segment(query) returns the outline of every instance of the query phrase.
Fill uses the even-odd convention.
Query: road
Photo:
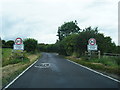
[[[73,63],[68,61],[69,60],[64,59],[58,55],[54,53],[42,53],[42,57],[28,70],[21,76],[12,84],[7,88],[118,88],[118,82],[112,80],[96,73],[92,72],[91,71],[77,65]],[[45,68],[40,68],[41,63],[48,63],[50,64],[49,67]]]

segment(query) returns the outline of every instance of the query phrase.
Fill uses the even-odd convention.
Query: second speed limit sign
[[[96,40],[94,38],[90,38],[88,42],[90,46],[91,45],[96,45]]]
[[[94,38],[90,38],[88,41],[88,43],[87,47],[88,51],[97,50],[98,48],[98,46],[96,44],[96,40]]]
[[[15,43],[15,44],[19,45],[22,44],[22,39],[20,38],[16,38]]]

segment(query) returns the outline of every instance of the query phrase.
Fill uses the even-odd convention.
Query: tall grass
[[[20,51],[17,51],[17,53],[12,53],[12,49],[6,48],[4,49],[3,50],[3,54],[2,52],[3,55],[2,66],[6,66],[7,65],[21,63],[25,63],[29,62],[29,59],[27,57],[26,52],[21,53]]]
[[[106,56],[102,56],[100,59],[96,58],[94,58],[86,61],[90,62],[99,63],[100,63],[106,66],[109,66],[116,67],[120,66],[120,57]]]
[[[4,60],[8,60],[12,53],[12,49],[8,48],[3,48],[2,51],[2,58],[3,62]]]
[[[118,75],[119,77],[120,75],[120,57],[114,57],[108,56],[104,56],[99,59],[97,58],[92,58],[88,60],[86,57],[82,57],[79,59],[80,58],[70,57],[66,57],[66,58],[71,60],[82,65],[89,67],[96,70],[100,70],[100,71],[109,73]]]
[[[12,53],[12,49],[7,48],[3,49],[3,55],[2,53],[3,57],[3,63],[2,67],[3,65],[2,72],[3,70],[2,74],[3,72],[2,81],[3,86],[5,86],[6,85],[18,75],[30,65],[38,58],[40,57],[40,53],[33,54],[31,53],[25,53],[27,52],[21,53]]]

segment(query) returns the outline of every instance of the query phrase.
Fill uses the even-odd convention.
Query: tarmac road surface
[[[91,71],[77,65],[69,61],[54,53],[42,53],[42,57],[29,69],[22,75],[13,83],[7,88],[118,88],[118,82],[112,80],[96,73],[92,72]]]

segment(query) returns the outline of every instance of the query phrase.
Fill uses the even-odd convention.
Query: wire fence
[[[109,53],[105,53],[102,55],[107,56],[115,56],[120,57],[120,54]]]

